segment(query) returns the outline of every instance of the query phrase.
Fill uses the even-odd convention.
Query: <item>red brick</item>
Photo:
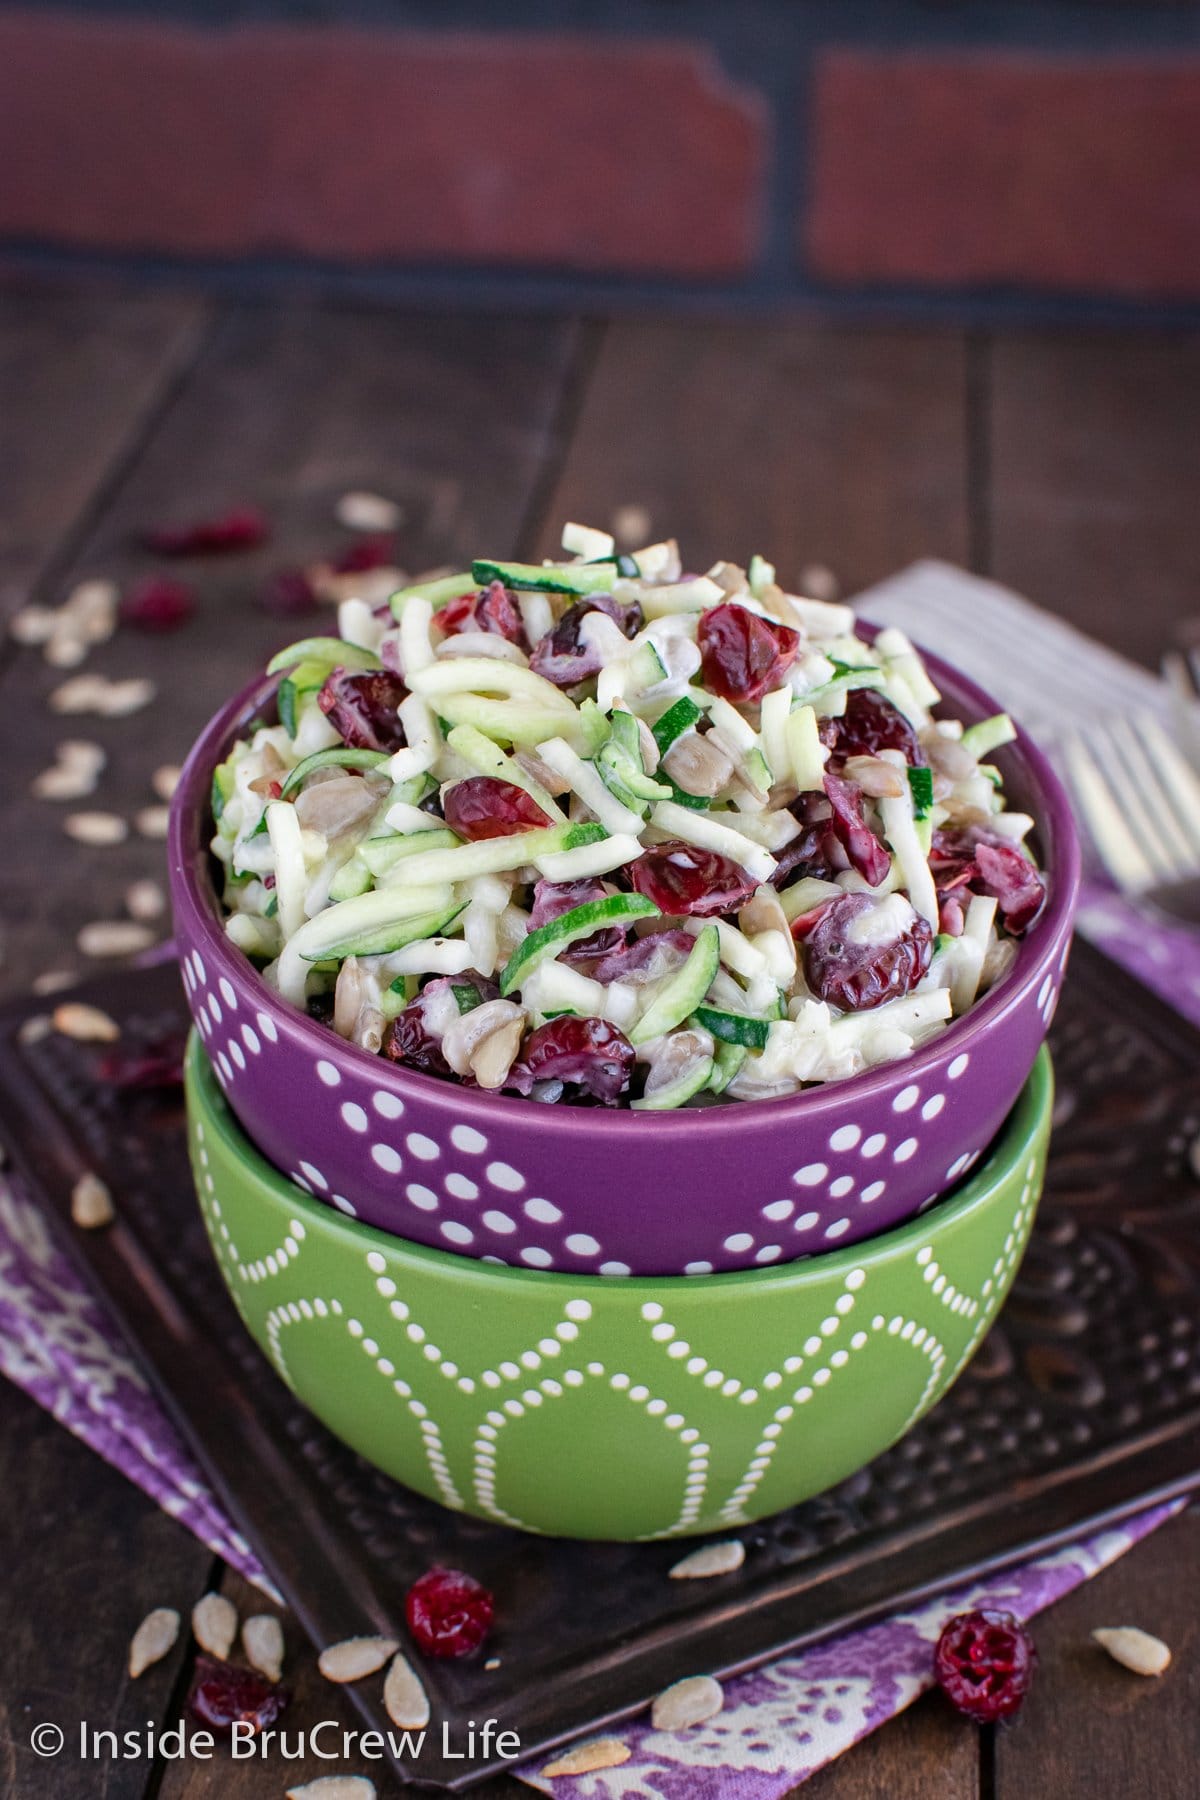
[[[281,253],[356,261],[472,263],[734,278],[752,265],[759,245],[768,138],[761,98],[726,78],[707,46],[681,41],[592,41],[566,35],[511,36],[260,25],[214,30],[18,10],[0,17],[0,234],[110,250],[154,250],[204,256]]]
[[[810,265],[821,277],[838,284],[909,283],[931,286],[994,285],[1175,300],[1200,297],[1200,59],[1085,59],[1002,53],[882,55],[840,49],[823,54],[815,68],[810,202],[802,232]]]

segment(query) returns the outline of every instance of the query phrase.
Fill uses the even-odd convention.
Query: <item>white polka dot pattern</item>
[[[632,1220],[574,1196],[576,1165],[564,1152],[563,1188],[539,1193],[554,1157],[541,1149],[537,1164],[523,1166],[520,1143],[501,1112],[494,1131],[405,1100],[382,1085],[356,1051],[330,1052],[308,1062],[314,1079],[301,1109],[314,1128],[289,1151],[289,1165],[302,1185],[345,1212],[429,1242],[449,1242],[447,1224],[467,1232],[476,1254],[525,1261],[528,1267],[612,1274],[662,1265],[637,1264]],[[971,1169],[980,1151],[961,1148],[962,1125],[947,1103],[971,1069],[973,1053],[962,1050],[906,1079],[856,1121],[836,1112],[823,1131],[806,1130],[794,1166],[763,1175],[768,1191],[739,1211],[693,1203],[689,1215],[698,1230],[686,1270],[760,1266],[820,1252],[828,1244],[865,1237],[931,1204]],[[182,959],[183,984],[220,1084],[236,1107],[247,1094],[246,1125],[255,1136],[252,1101],[261,1104],[262,1071],[299,1065],[294,1037],[226,973],[211,973],[199,951],[189,950]],[[1040,1024],[1053,1017],[1065,960],[1058,946],[1024,1003]]]

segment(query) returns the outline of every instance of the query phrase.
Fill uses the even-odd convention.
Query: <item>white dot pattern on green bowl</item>
[[[393,1247],[341,1248],[335,1259],[294,1216],[282,1224],[273,1241],[242,1253],[214,1182],[204,1125],[193,1118],[192,1149],[201,1206],[215,1253],[238,1309],[282,1376],[304,1398],[316,1364],[335,1354],[338,1337],[372,1368],[414,1429],[404,1478],[453,1507],[527,1529],[556,1529],[554,1519],[539,1513],[537,1463],[543,1413],[617,1407],[640,1444],[678,1444],[669,1500],[643,1504],[638,1537],[662,1537],[740,1526],[779,1503],[779,1482],[795,1479],[794,1459],[807,1425],[838,1405],[842,1384],[863,1358],[883,1356],[906,1403],[887,1433],[900,1436],[950,1383],[977,1347],[1008,1287],[1026,1239],[1039,1186],[1041,1156],[1035,1149],[1023,1167],[1019,1197],[998,1218],[994,1250],[969,1275],[927,1241],[907,1250],[908,1305],[876,1304],[876,1290],[894,1300],[895,1284],[869,1265],[850,1265],[814,1315],[810,1304],[793,1350],[756,1359],[753,1344],[738,1342],[714,1354],[702,1314],[684,1318],[668,1300],[648,1300],[640,1306],[640,1331],[614,1354],[611,1332],[592,1301],[557,1277],[551,1317],[545,1306],[523,1342],[513,1342],[505,1320],[491,1358],[455,1316],[431,1310]]]

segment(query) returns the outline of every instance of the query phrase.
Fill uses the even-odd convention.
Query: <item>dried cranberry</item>
[[[979,872],[979,884],[984,894],[995,896],[1007,930],[1014,935],[1021,935],[1038,915],[1045,900],[1046,889],[1043,879],[1026,856],[1012,844],[1002,841],[981,841],[976,848],[976,861]]]
[[[934,832],[929,860],[943,916],[953,918],[953,903],[962,911],[962,890],[995,897],[1006,929],[1014,935],[1021,935],[1039,914],[1046,897],[1046,881],[1017,846],[983,827],[970,827],[961,829],[940,829]]]
[[[184,582],[166,576],[154,576],[137,583],[121,601],[120,614],[122,622],[141,630],[162,633],[176,630],[190,619],[195,609],[196,597],[193,588]]]
[[[882,749],[899,750],[911,766],[925,766],[927,759],[914,727],[901,711],[872,687],[852,689],[847,696],[845,710],[841,717],[828,721],[835,729],[831,736],[831,761],[837,764],[852,756],[877,756]]]
[[[614,1105],[627,1090],[636,1054],[621,1030],[599,1018],[564,1015],[539,1026],[526,1040],[521,1057],[510,1072],[506,1085],[527,1096],[536,1081],[556,1080],[577,1086],[583,1095],[606,1105]]]
[[[516,602],[511,593],[497,580],[478,593],[465,595],[449,602],[436,616],[443,637],[470,631],[489,633],[503,637],[513,643],[522,644],[526,642],[522,618]]]
[[[385,1031],[382,1044],[382,1053],[391,1060],[427,1074],[458,1079],[442,1052],[440,1040],[427,1030],[424,996],[418,996],[391,1020]]]
[[[529,930],[536,930],[579,906],[607,898],[607,889],[597,877],[559,883],[543,879],[536,884],[529,924]],[[560,953],[562,961],[579,962],[603,956],[619,949],[625,941],[625,934],[619,927],[606,927],[571,945]]]
[[[397,715],[397,707],[407,696],[407,690],[400,676],[389,670],[352,673],[338,666],[330,673],[318,695],[318,703],[345,744],[351,747],[391,752],[402,747],[406,741],[403,727]]]
[[[643,617],[641,608],[637,601],[624,605],[610,595],[598,594],[580,599],[569,606],[553,629],[542,637],[534,648],[530,661],[530,668],[559,687],[569,688],[599,673],[603,659],[599,651],[590,647],[582,641],[581,630],[584,619],[591,613],[602,612],[615,621],[625,637],[632,638],[641,628]]]
[[[459,837],[472,841],[502,837],[549,826],[552,822],[527,792],[514,784],[497,778],[479,776],[463,779],[447,789],[443,798],[443,811],[446,823]]]
[[[944,1625],[934,1652],[934,1675],[956,1709],[977,1723],[988,1724],[1010,1717],[1019,1710],[1030,1687],[1037,1659],[1035,1643],[1023,1625],[1010,1613],[994,1610],[976,1610],[957,1615]]]
[[[633,889],[651,900],[667,915],[704,917],[727,913],[745,902],[756,891],[753,879],[731,858],[675,839],[652,847],[626,868]]]
[[[438,1567],[421,1576],[407,1592],[405,1607],[408,1628],[418,1648],[428,1657],[457,1658],[475,1652],[488,1636],[494,1616],[494,1600],[491,1592],[470,1575],[461,1571]]]
[[[162,556],[175,557],[233,552],[250,549],[265,541],[269,534],[269,524],[264,515],[256,508],[242,507],[212,518],[151,529],[143,534],[143,542],[148,549]]]
[[[878,886],[886,877],[891,865],[890,855],[865,821],[863,793],[857,785],[827,771],[824,777],[824,790],[833,810],[832,827],[852,866],[872,887]]]
[[[801,795],[787,808],[801,824],[802,830],[777,854],[775,870],[770,879],[776,889],[782,889],[795,880],[811,877],[828,880],[849,866],[849,861],[833,829],[833,807],[823,793],[809,792]]]
[[[796,630],[763,618],[743,606],[727,602],[701,613],[697,636],[701,651],[705,682],[709,689],[735,704],[756,701],[778,684],[798,654],[801,640]]]
[[[330,566],[335,574],[348,574],[368,572],[377,568],[392,565],[395,553],[395,536],[390,534],[361,537],[331,560]]]
[[[285,1710],[291,1697],[288,1689],[252,1670],[232,1665],[202,1654],[197,1657],[195,1676],[187,1700],[188,1709],[198,1722],[216,1732],[231,1732],[235,1724],[250,1725],[256,1734],[272,1726]]]
[[[101,1080],[119,1090],[156,1089],[182,1086],[186,1033],[178,1032],[150,1039],[135,1047],[120,1043],[105,1052],[98,1067]]]
[[[863,1011],[911,992],[928,969],[932,953],[932,929],[925,919],[916,914],[908,928],[892,940],[881,943],[871,941],[857,942],[850,935],[853,921],[879,903],[867,894],[849,893],[829,903],[803,942],[804,969],[808,985],[817,998],[846,1011]]]
[[[673,972],[687,959],[695,945],[695,938],[681,927],[649,934],[607,954],[591,972],[592,978],[605,985],[619,979],[640,986]]]
[[[297,567],[284,567],[271,574],[258,591],[258,604],[266,612],[280,616],[297,616],[316,610],[320,604],[319,598],[306,571]]]

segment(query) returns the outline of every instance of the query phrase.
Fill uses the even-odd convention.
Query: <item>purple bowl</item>
[[[1066,965],[1079,875],[1078,846],[1066,795],[1046,760],[1023,734],[997,755],[1010,801],[1033,814],[1050,897],[1008,976],[967,1014],[911,1057],[790,1098],[668,1114],[561,1107],[474,1091],[390,1063],[353,1046],[284,1003],[225,936],[209,858],[211,773],[245,727],[269,707],[277,680],[259,677],[209,722],[187,761],[172,806],[169,858],[176,931],[189,1006],[229,1103],[251,1139],[274,1165],[320,1199],[401,1238],[503,1263],[598,1274],[697,1274],[782,1262],[874,1235],[903,1221],[956,1182],[988,1146],[1020,1093],[1050,1023]],[[930,671],[955,715],[969,722],[1000,710],[972,683],[929,656]]]

